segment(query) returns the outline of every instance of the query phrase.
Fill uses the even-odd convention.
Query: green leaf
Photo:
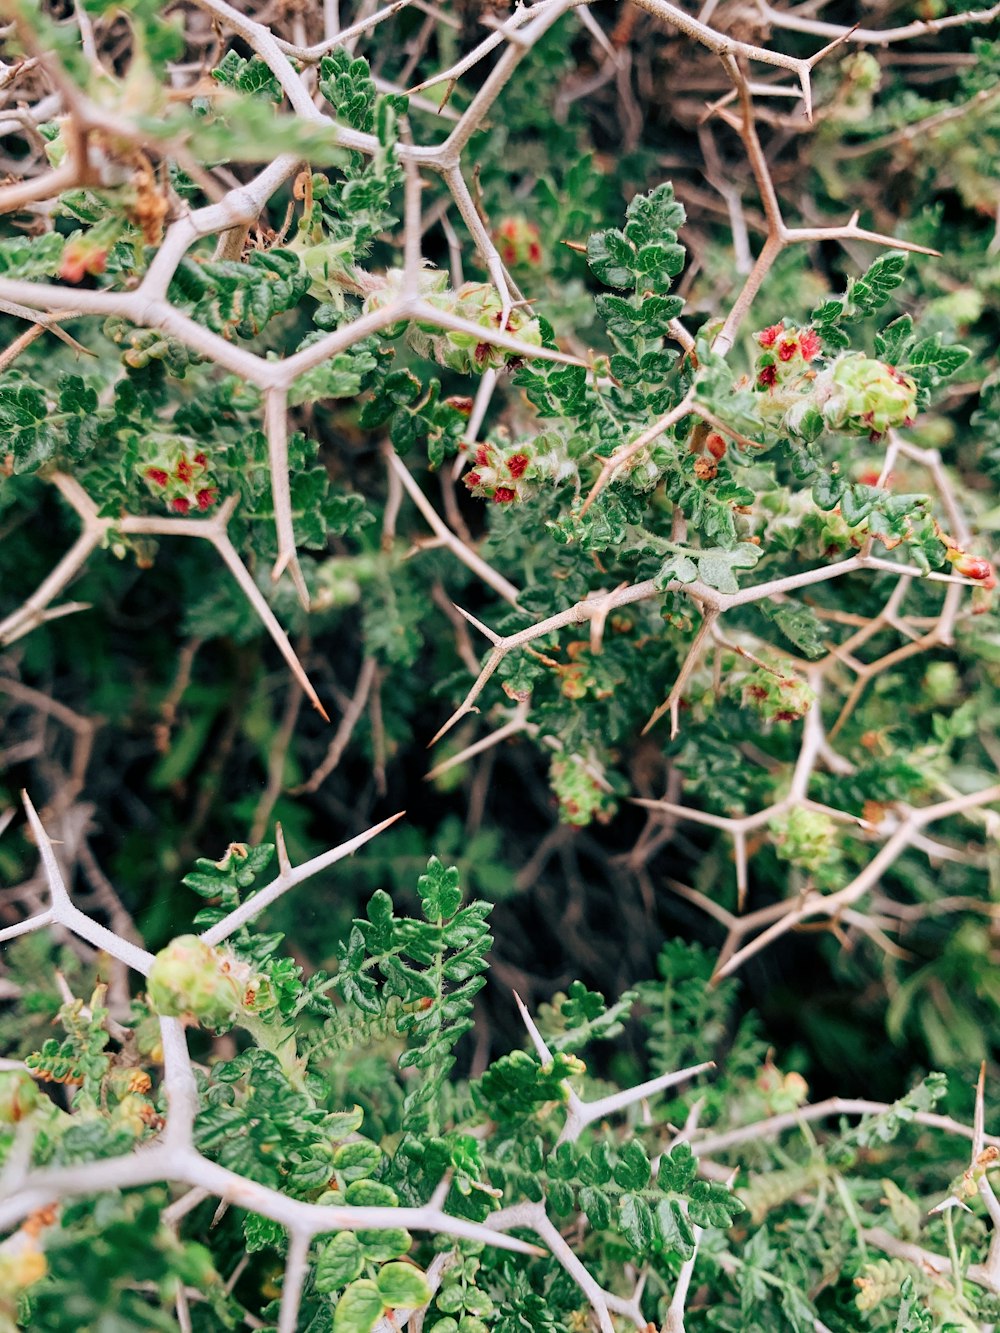
[[[660,1200],[656,1207],[656,1226],[662,1249],[668,1253],[675,1253],[683,1260],[689,1259],[693,1256],[695,1247],[693,1229],[678,1200],[669,1198]]]
[[[863,317],[871,314],[886,304],[892,293],[903,282],[907,258],[904,252],[890,251],[875,259],[865,274],[849,283],[846,298],[852,317]]]
[[[827,630],[811,608],[801,603],[791,601],[775,602],[766,599],[756,604],[759,611],[769,620],[774,623],[785,637],[790,642],[809,659],[821,658],[826,652]]]
[[[691,553],[697,564],[700,579],[709,586],[725,593],[734,593],[740,590],[733,570],[751,568],[756,565],[762,554],[762,548],[750,543],[741,543],[731,550],[715,548],[703,552]]]
[[[271,72],[265,61],[256,55],[248,60],[242,57],[234,50],[229,50],[211,75],[216,81],[241,93],[260,96],[269,101],[280,102],[283,96],[281,85]]]
[[[427,872],[418,879],[418,891],[421,897],[424,914],[429,922],[440,922],[454,916],[461,903],[462,895],[457,868],[453,866],[446,869],[435,856],[428,861]]]
[[[378,1274],[377,1287],[384,1304],[392,1308],[419,1308],[430,1302],[431,1292],[423,1272],[410,1264],[392,1262],[385,1265]]]
[[[697,1226],[706,1227],[727,1228],[732,1224],[732,1220],[746,1210],[742,1201],[738,1198],[723,1184],[701,1180],[696,1180],[688,1187],[689,1200],[688,1215]]]
[[[66,239],[56,231],[48,231],[38,236],[28,237],[16,236],[0,240],[0,276],[22,280],[31,280],[55,276],[59,271]]]
[[[644,1147],[637,1139],[633,1139],[623,1147],[614,1168],[614,1179],[624,1189],[634,1191],[644,1189],[649,1181],[651,1173],[650,1163]]]
[[[681,1141],[672,1151],[661,1156],[657,1174],[657,1184],[662,1190],[685,1194],[697,1175],[697,1161],[689,1143]]]
[[[897,365],[903,360],[910,342],[913,329],[913,320],[907,313],[888,324],[880,333],[875,335],[874,344],[875,353],[878,358],[892,365]]]
[[[634,285],[635,251],[623,233],[615,228],[590,235],[587,244],[587,257],[590,268],[605,285],[616,288],[627,288]]]
[[[651,1252],[656,1235],[652,1213],[648,1205],[641,1197],[631,1194],[624,1194],[619,1202],[617,1225],[621,1233],[629,1242],[638,1255],[645,1256]]]
[[[327,1293],[335,1291],[351,1282],[360,1275],[364,1267],[365,1255],[356,1235],[348,1230],[337,1234],[320,1249],[314,1271],[314,1278],[317,1291]]]
[[[377,1207],[398,1207],[398,1198],[394,1190],[385,1184],[367,1179],[360,1179],[350,1183],[344,1193],[346,1202],[354,1206]]]
[[[347,1287],[337,1304],[333,1322],[333,1333],[370,1333],[382,1315],[385,1307],[382,1296],[376,1283],[368,1279],[359,1279]]]
[[[383,1155],[381,1149],[376,1145],[364,1140],[344,1143],[336,1152],[333,1159],[334,1168],[341,1173],[346,1181],[362,1180],[370,1176],[377,1170]]]

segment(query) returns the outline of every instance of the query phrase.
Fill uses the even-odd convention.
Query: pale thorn
[[[282,870],[278,877],[204,932],[201,937],[205,943],[214,946],[228,938],[234,931],[256,918],[263,910],[293,887],[351,855],[404,816],[405,811],[400,811],[353,838],[287,871]]]
[[[628,1088],[591,1102],[578,1101],[578,1108],[572,1108],[559,1140],[576,1137],[586,1126],[689,1079],[715,1067],[715,1061],[707,1061],[682,1070],[665,1073],[636,1086]]]
[[[495,647],[500,645],[503,641],[503,637],[497,634],[474,616],[456,603],[452,603],[456,611],[469,623],[487,638]]]
[[[928,1216],[944,1213],[946,1211],[953,1208],[959,1208],[971,1214],[973,1210],[962,1200],[955,1195],[951,1195],[934,1207],[928,1210]]]
[[[292,873],[292,866],[287,852],[282,825],[279,821],[275,827],[275,842],[280,874],[284,876]]]

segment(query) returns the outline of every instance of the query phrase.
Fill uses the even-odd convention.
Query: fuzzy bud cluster
[[[206,512],[214,506],[218,499],[218,488],[211,484],[208,459],[204,453],[199,452],[189,456],[178,443],[171,443],[159,449],[153,457],[148,456],[142,470],[142,475],[152,494],[163,500],[169,512],[184,516],[192,512]]]
[[[579,754],[569,754],[552,760],[549,777],[552,789],[558,800],[561,820],[581,828],[596,820],[600,823],[606,823],[613,817],[616,807],[614,799],[600,782],[596,765]]]
[[[747,675],[742,684],[742,699],[744,706],[751,706],[767,721],[797,721],[807,713],[815,701],[815,694],[807,682],[798,676],[783,676],[760,667],[755,669]]]
[[[470,457],[471,466],[462,479],[473,495],[500,504],[508,504],[523,500],[534,491],[536,483],[542,480],[559,482],[576,474],[576,466],[566,453],[565,445],[558,436],[543,433],[533,440],[510,444],[492,441],[483,443],[462,443],[459,449]]]
[[[179,936],[157,954],[147,979],[147,992],[151,1006],[162,1016],[182,1017],[210,1028],[227,1026],[239,1011],[256,998],[257,983],[249,966],[227,952],[210,946],[196,935]]]
[[[419,286],[422,298],[441,312],[467,321],[489,331],[502,331],[534,347],[542,346],[541,325],[530,313],[518,308],[511,309],[504,318],[502,297],[490,283],[468,282],[456,290],[448,287],[446,274],[433,271],[421,273]],[[472,332],[445,330],[434,324],[415,321],[406,327],[407,342],[417,354],[462,374],[478,373],[520,363],[516,354],[482,339]],[[402,291],[402,273],[396,269],[367,295],[365,311],[382,308],[396,299]]]
[[[760,414],[796,438],[813,439],[825,428],[877,438],[893,427],[912,424],[916,407],[917,384],[898,368],[861,353],[844,353],[820,369],[813,364],[823,351],[820,337],[814,330],[791,328],[779,323],[754,335],[761,349],[754,371]]]
[[[787,812],[773,817],[769,825],[777,855],[783,860],[811,873],[818,873],[838,860],[837,830],[833,820],[822,812],[797,806]]]
[[[511,267],[522,266],[538,267],[542,260],[541,234],[537,225],[529,221],[520,215],[503,217],[493,234],[493,239],[503,263]]]

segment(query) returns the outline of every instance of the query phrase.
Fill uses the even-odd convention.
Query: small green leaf
[[[394,1308],[418,1308],[427,1304],[431,1298],[431,1292],[423,1272],[408,1263],[392,1262],[385,1265],[378,1274],[377,1283],[378,1290],[385,1305]]]
[[[360,1275],[364,1268],[365,1256],[356,1235],[348,1230],[339,1233],[321,1248],[315,1266],[315,1286],[319,1292],[330,1293],[348,1284]]]
[[[333,1333],[371,1333],[383,1313],[385,1306],[382,1296],[375,1282],[368,1279],[361,1279],[348,1286],[338,1302],[334,1315]]]

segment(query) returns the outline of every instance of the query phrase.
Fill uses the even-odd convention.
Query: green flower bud
[[[818,872],[838,859],[836,826],[831,818],[824,813],[798,807],[775,817],[768,823],[774,839],[776,852],[781,859],[810,872]]]
[[[227,1025],[243,1006],[251,981],[251,968],[230,955],[205,943],[200,937],[189,935],[176,938],[157,954],[147,979],[147,993],[151,1005],[160,1015],[187,1018],[214,1029]]]
[[[614,815],[616,808],[615,798],[599,782],[600,766],[595,762],[588,762],[582,755],[574,754],[553,760],[550,769],[550,784],[559,802],[560,817],[564,822],[577,826],[587,826],[593,819],[606,824]]]
[[[832,367],[828,395],[822,407],[822,413],[828,425],[839,430],[862,432],[866,430],[875,435],[884,434],[889,428],[909,423],[915,411],[917,387],[913,380],[892,366],[859,353],[850,353],[839,358]]]
[[[808,712],[815,700],[815,694],[807,682],[800,677],[793,675],[785,677],[761,668],[755,668],[744,680],[742,686],[743,705],[755,708],[767,721],[796,721]]]

